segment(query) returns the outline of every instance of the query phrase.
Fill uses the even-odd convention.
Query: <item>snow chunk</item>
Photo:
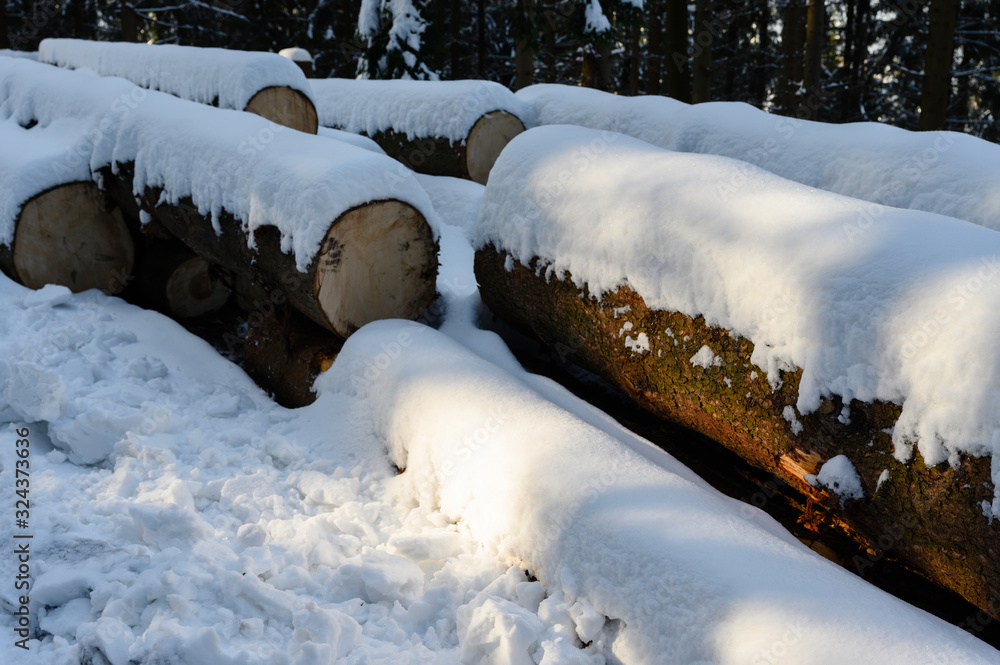
[[[889,469],[884,469],[880,474],[877,481],[876,492],[880,489],[883,484],[889,481],[890,477],[890,473]]]
[[[818,474],[806,476],[806,480],[815,485],[817,483],[828,488],[839,496],[842,504],[848,500],[856,500],[864,498],[864,494],[860,478],[854,466],[845,455],[838,455],[825,462]]]
[[[313,58],[308,50],[298,47],[291,47],[280,50],[277,54],[295,62],[306,62],[313,63]]]
[[[648,336],[645,332],[639,332],[634,340],[631,336],[626,336],[624,345],[634,353],[641,354],[650,351],[650,344]]]
[[[222,108],[242,111],[256,93],[268,87],[282,86],[292,88],[311,98],[311,87],[301,70],[287,58],[272,53],[173,45],[156,45],[119,42],[115,43],[70,39],[43,39],[39,47],[39,60],[44,63],[76,69],[89,69],[103,76],[124,78],[144,88],[161,91],[185,99]]]
[[[479,117],[494,111],[505,111],[518,117],[527,126],[531,126],[534,118],[533,107],[500,84],[488,81],[428,81],[329,79],[311,79],[320,124],[370,136],[389,130],[404,134],[410,139],[438,137],[454,142],[464,141]]]
[[[704,345],[688,360],[692,365],[708,369],[714,366],[721,366],[722,358],[715,355],[709,346]]]
[[[69,302],[72,296],[72,291],[64,285],[46,284],[40,289],[34,291],[25,296],[24,301],[24,306],[29,308],[42,306],[51,307],[55,307]]]
[[[803,430],[803,426],[797,417],[794,406],[788,405],[784,407],[782,415],[785,420],[791,425],[791,429],[794,435],[800,434]]]

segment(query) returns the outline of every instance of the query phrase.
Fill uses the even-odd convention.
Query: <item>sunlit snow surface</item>
[[[421,179],[437,204],[450,206],[442,230],[441,290],[450,308],[440,332],[408,322],[379,322],[357,332],[319,386],[317,403],[294,411],[275,406],[240,370],[168,319],[95,293],[72,296],[55,286],[33,293],[0,277],[0,484],[12,499],[15,427],[30,428],[32,611],[38,632],[29,655],[13,646],[13,584],[0,585],[0,662],[67,665],[99,649],[113,664],[466,663],[581,665],[608,663],[832,664],[995,663],[999,654],[968,635],[872,588],[802,547],[765,514],[721,496],[683,466],[546,379],[523,372],[498,337],[473,326],[477,296],[471,269],[471,220],[483,188],[450,179]],[[10,543],[15,526],[10,513],[0,521],[0,540]],[[0,558],[0,580],[13,580],[12,556]]]

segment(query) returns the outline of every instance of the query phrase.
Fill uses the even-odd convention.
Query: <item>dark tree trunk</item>
[[[557,78],[556,33],[555,23],[556,19],[555,8],[548,2],[543,5],[545,18],[542,29],[543,50],[541,56],[543,68],[543,81],[547,83],[555,83]]]
[[[822,61],[826,40],[827,21],[824,0],[810,0],[807,15],[807,30],[804,72],[804,79],[805,97],[800,106],[799,117],[815,119],[822,106]]]
[[[783,77],[780,94],[780,109],[786,115],[794,115],[799,109],[802,96],[800,91],[804,84],[804,52],[806,40],[806,28],[807,16],[805,0],[788,0],[783,13],[782,39]]]
[[[468,78],[468,68],[464,57],[466,46],[462,38],[463,15],[462,10],[463,4],[462,0],[452,0],[449,19],[451,44],[450,49],[451,79],[463,79]]]
[[[628,43],[628,87],[629,95],[635,96],[639,94],[640,78],[640,70],[642,55],[640,42],[641,34],[641,26],[637,24],[631,28]]]
[[[659,95],[661,91],[661,83],[663,59],[664,24],[663,0],[649,0],[646,4],[648,8],[648,31],[646,56],[647,62],[647,78],[646,93],[652,95]]]
[[[944,128],[948,106],[950,100],[956,23],[958,14],[959,0],[931,0],[929,14],[929,28],[920,103],[919,130],[939,130]]]
[[[771,48],[771,39],[769,29],[771,16],[769,3],[765,0],[758,2],[755,14],[756,32],[759,47],[755,50],[752,60],[753,71],[751,76],[750,93],[754,105],[763,108],[767,100],[768,90],[768,84],[770,77],[768,68]]]
[[[691,71],[688,52],[688,9],[687,0],[666,0],[665,36],[664,43],[664,58],[665,68],[664,85],[666,95],[685,102],[691,102],[692,96]]]
[[[517,90],[531,85],[534,81],[535,53],[535,0],[519,0],[517,5],[515,23],[515,76],[513,88]]]
[[[486,35],[486,0],[477,0],[477,68],[478,78],[483,79],[487,79],[487,49],[488,47]]]
[[[122,2],[120,8],[121,36],[121,40],[127,42],[137,42],[139,39],[136,16],[133,4],[126,2]]]
[[[6,0],[0,0],[0,49],[9,49],[11,45],[8,35],[9,30],[8,25],[8,21],[6,9]]]
[[[692,88],[692,100],[695,104],[711,101],[712,97],[712,74],[713,46],[718,36],[712,32],[713,18],[711,10],[711,0],[695,0],[695,24],[693,49]]]
[[[796,404],[801,370],[782,372],[782,386],[773,390],[763,372],[751,371],[752,342],[680,313],[652,310],[627,286],[598,298],[565,279],[547,278],[544,272],[514,261],[512,271],[506,268],[512,258],[490,245],[476,252],[475,270],[484,302],[499,317],[532,334],[566,357],[612,382],[644,408],[665,419],[705,434],[827,509],[872,556],[855,558],[854,566],[861,574],[885,556],[901,559],[938,584],[996,615],[998,608],[991,593],[1000,587],[1000,520],[992,524],[983,516],[981,502],[993,499],[989,458],[965,458],[957,469],[946,464],[928,469],[919,457],[905,465],[895,460],[889,432],[902,411],[896,404],[850,402],[850,422],[839,419],[843,405],[837,398],[824,400],[817,412],[804,416],[795,412],[801,431],[784,416]],[[841,506],[838,496],[805,480],[828,460],[843,453],[850,459],[859,474],[866,497]],[[622,338],[622,311],[626,311],[633,333],[648,332],[651,351],[639,354],[626,347]],[[719,357],[719,364],[704,368],[689,361],[706,344]],[[883,470],[889,470],[888,479],[879,484]]]

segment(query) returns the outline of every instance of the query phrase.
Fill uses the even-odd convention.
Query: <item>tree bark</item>
[[[486,0],[477,0],[477,66],[478,78],[483,79],[487,79],[487,49],[488,45],[486,35]]]
[[[896,404],[850,402],[850,420],[840,418],[844,404],[837,398],[825,400],[816,412],[804,416],[794,411],[802,370],[783,372],[781,385],[775,390],[750,362],[753,343],[680,313],[652,310],[627,286],[598,298],[566,279],[547,278],[533,259],[526,267],[490,245],[476,252],[475,269],[484,303],[499,317],[532,334],[561,354],[610,381],[644,408],[665,419],[705,434],[826,508],[871,555],[851,562],[860,575],[882,557],[899,558],[939,585],[952,590],[996,616],[998,608],[991,594],[1000,587],[1000,521],[990,524],[982,514],[981,502],[993,500],[989,460],[966,458],[957,469],[946,465],[928,468],[919,457],[905,465],[894,459],[890,432],[902,409]],[[860,477],[866,498],[841,505],[838,497],[808,481],[827,460],[842,454],[850,458]],[[630,334],[648,333],[650,349],[643,353],[626,348],[622,324],[632,322]],[[689,361],[705,344],[718,356],[718,364],[704,368]],[[790,406],[796,419],[785,417]],[[888,480],[879,481],[888,469]]]
[[[515,68],[514,91],[531,85],[534,81],[535,49],[535,0],[518,0],[515,21]]]
[[[294,255],[281,251],[279,230],[269,225],[256,230],[252,247],[240,221],[224,210],[219,217],[220,233],[216,233],[210,220],[200,213],[188,197],[175,204],[161,202],[161,189],[149,188],[141,198],[142,206],[154,219],[203,258],[272,292],[281,292],[288,301],[311,320],[345,338],[370,321],[387,318],[416,318],[426,309],[436,294],[437,247],[430,228],[421,213],[407,204],[393,200],[377,201],[347,210],[330,210],[331,222],[317,254],[311,260],[305,272],[298,271]],[[101,170],[103,182],[114,200],[134,203],[131,165],[122,164],[115,175],[109,167]]]
[[[119,293],[128,283],[135,259],[134,240],[118,209],[108,203],[93,182],[75,182],[58,186],[39,193],[24,203],[15,223],[14,236],[9,246],[0,246],[0,268],[11,278],[32,289],[38,289],[49,283],[66,286],[75,293],[95,288],[110,294]]]
[[[920,101],[919,129],[924,131],[944,129],[948,106],[950,100],[956,23],[958,14],[959,0],[931,0],[929,12],[929,28],[925,58],[924,75]]]
[[[666,0],[666,12],[664,50],[665,70],[664,83],[666,95],[685,102],[692,101],[691,74],[688,51],[688,9],[687,0]]]

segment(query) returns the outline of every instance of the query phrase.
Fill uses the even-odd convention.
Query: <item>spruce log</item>
[[[309,94],[311,88],[300,68],[288,59],[277,54],[189,46],[99,42],[74,39],[44,39],[39,46],[39,60],[44,63],[75,69],[88,68],[101,75],[124,78],[143,88],[166,92],[181,98],[226,109],[243,110],[260,115],[276,123],[315,135],[318,127],[316,110]]]
[[[751,341],[678,312],[650,310],[639,295],[626,286],[597,298],[573,284],[571,275],[548,278],[535,259],[525,266],[491,244],[476,251],[475,270],[484,302],[493,313],[553,347],[557,353],[606,378],[648,411],[717,440],[758,468],[775,475],[836,515],[855,539],[871,553],[869,557],[856,557],[850,566],[860,574],[883,556],[895,558],[1000,619],[996,597],[1000,587],[1000,523],[985,520],[981,504],[993,500],[989,458],[963,458],[957,469],[947,464],[927,467],[918,454],[908,465],[895,460],[890,433],[901,409],[893,403],[851,401],[849,423],[839,417],[845,405],[837,398],[825,399],[818,411],[803,416],[794,411],[802,370],[782,371],[780,388],[774,389],[750,360],[754,347]],[[809,480],[827,460],[845,454],[858,471],[866,498],[841,505],[839,498]],[[706,344],[721,361],[705,368],[689,361]],[[655,352],[637,353],[626,346],[626,336],[636,338],[646,333]],[[624,333],[626,319],[633,325]],[[887,468],[888,480],[879,481]]]
[[[465,138],[457,142],[442,138],[409,139],[405,133],[388,130],[375,133],[371,138],[391,157],[396,159],[412,170],[430,175],[449,176],[467,179],[484,185],[497,158],[510,140],[525,130],[524,124],[518,117],[504,111],[493,111],[482,116],[477,120]]]
[[[49,283],[63,285],[76,292],[95,288],[114,295],[124,288],[132,271],[134,259],[134,242],[119,209],[107,205],[104,197],[94,182],[73,182],[54,187],[36,195],[24,203],[15,222],[14,237],[9,246],[0,246],[0,266],[7,275],[30,288],[37,289]]]
[[[371,202],[346,210],[332,210],[330,224],[320,248],[304,272],[298,271],[293,255],[281,251],[279,230],[269,225],[256,230],[252,243],[241,222],[224,209],[217,220],[221,231],[217,234],[209,218],[200,213],[189,197],[174,204],[167,202],[159,188],[150,188],[141,196],[143,208],[176,237],[208,261],[286,295],[292,305],[315,322],[345,338],[366,323],[382,318],[417,318],[434,299],[437,264],[437,248],[431,229],[422,214],[409,204],[392,199]],[[102,177],[114,199],[132,199],[133,166],[120,164],[117,175],[103,168]]]
[[[533,107],[520,100],[508,89],[497,83],[485,81],[385,81],[338,79],[314,79],[310,81],[321,125],[371,137],[389,154],[412,170],[422,173],[466,178],[484,184],[497,157],[509,141],[533,122]]]

